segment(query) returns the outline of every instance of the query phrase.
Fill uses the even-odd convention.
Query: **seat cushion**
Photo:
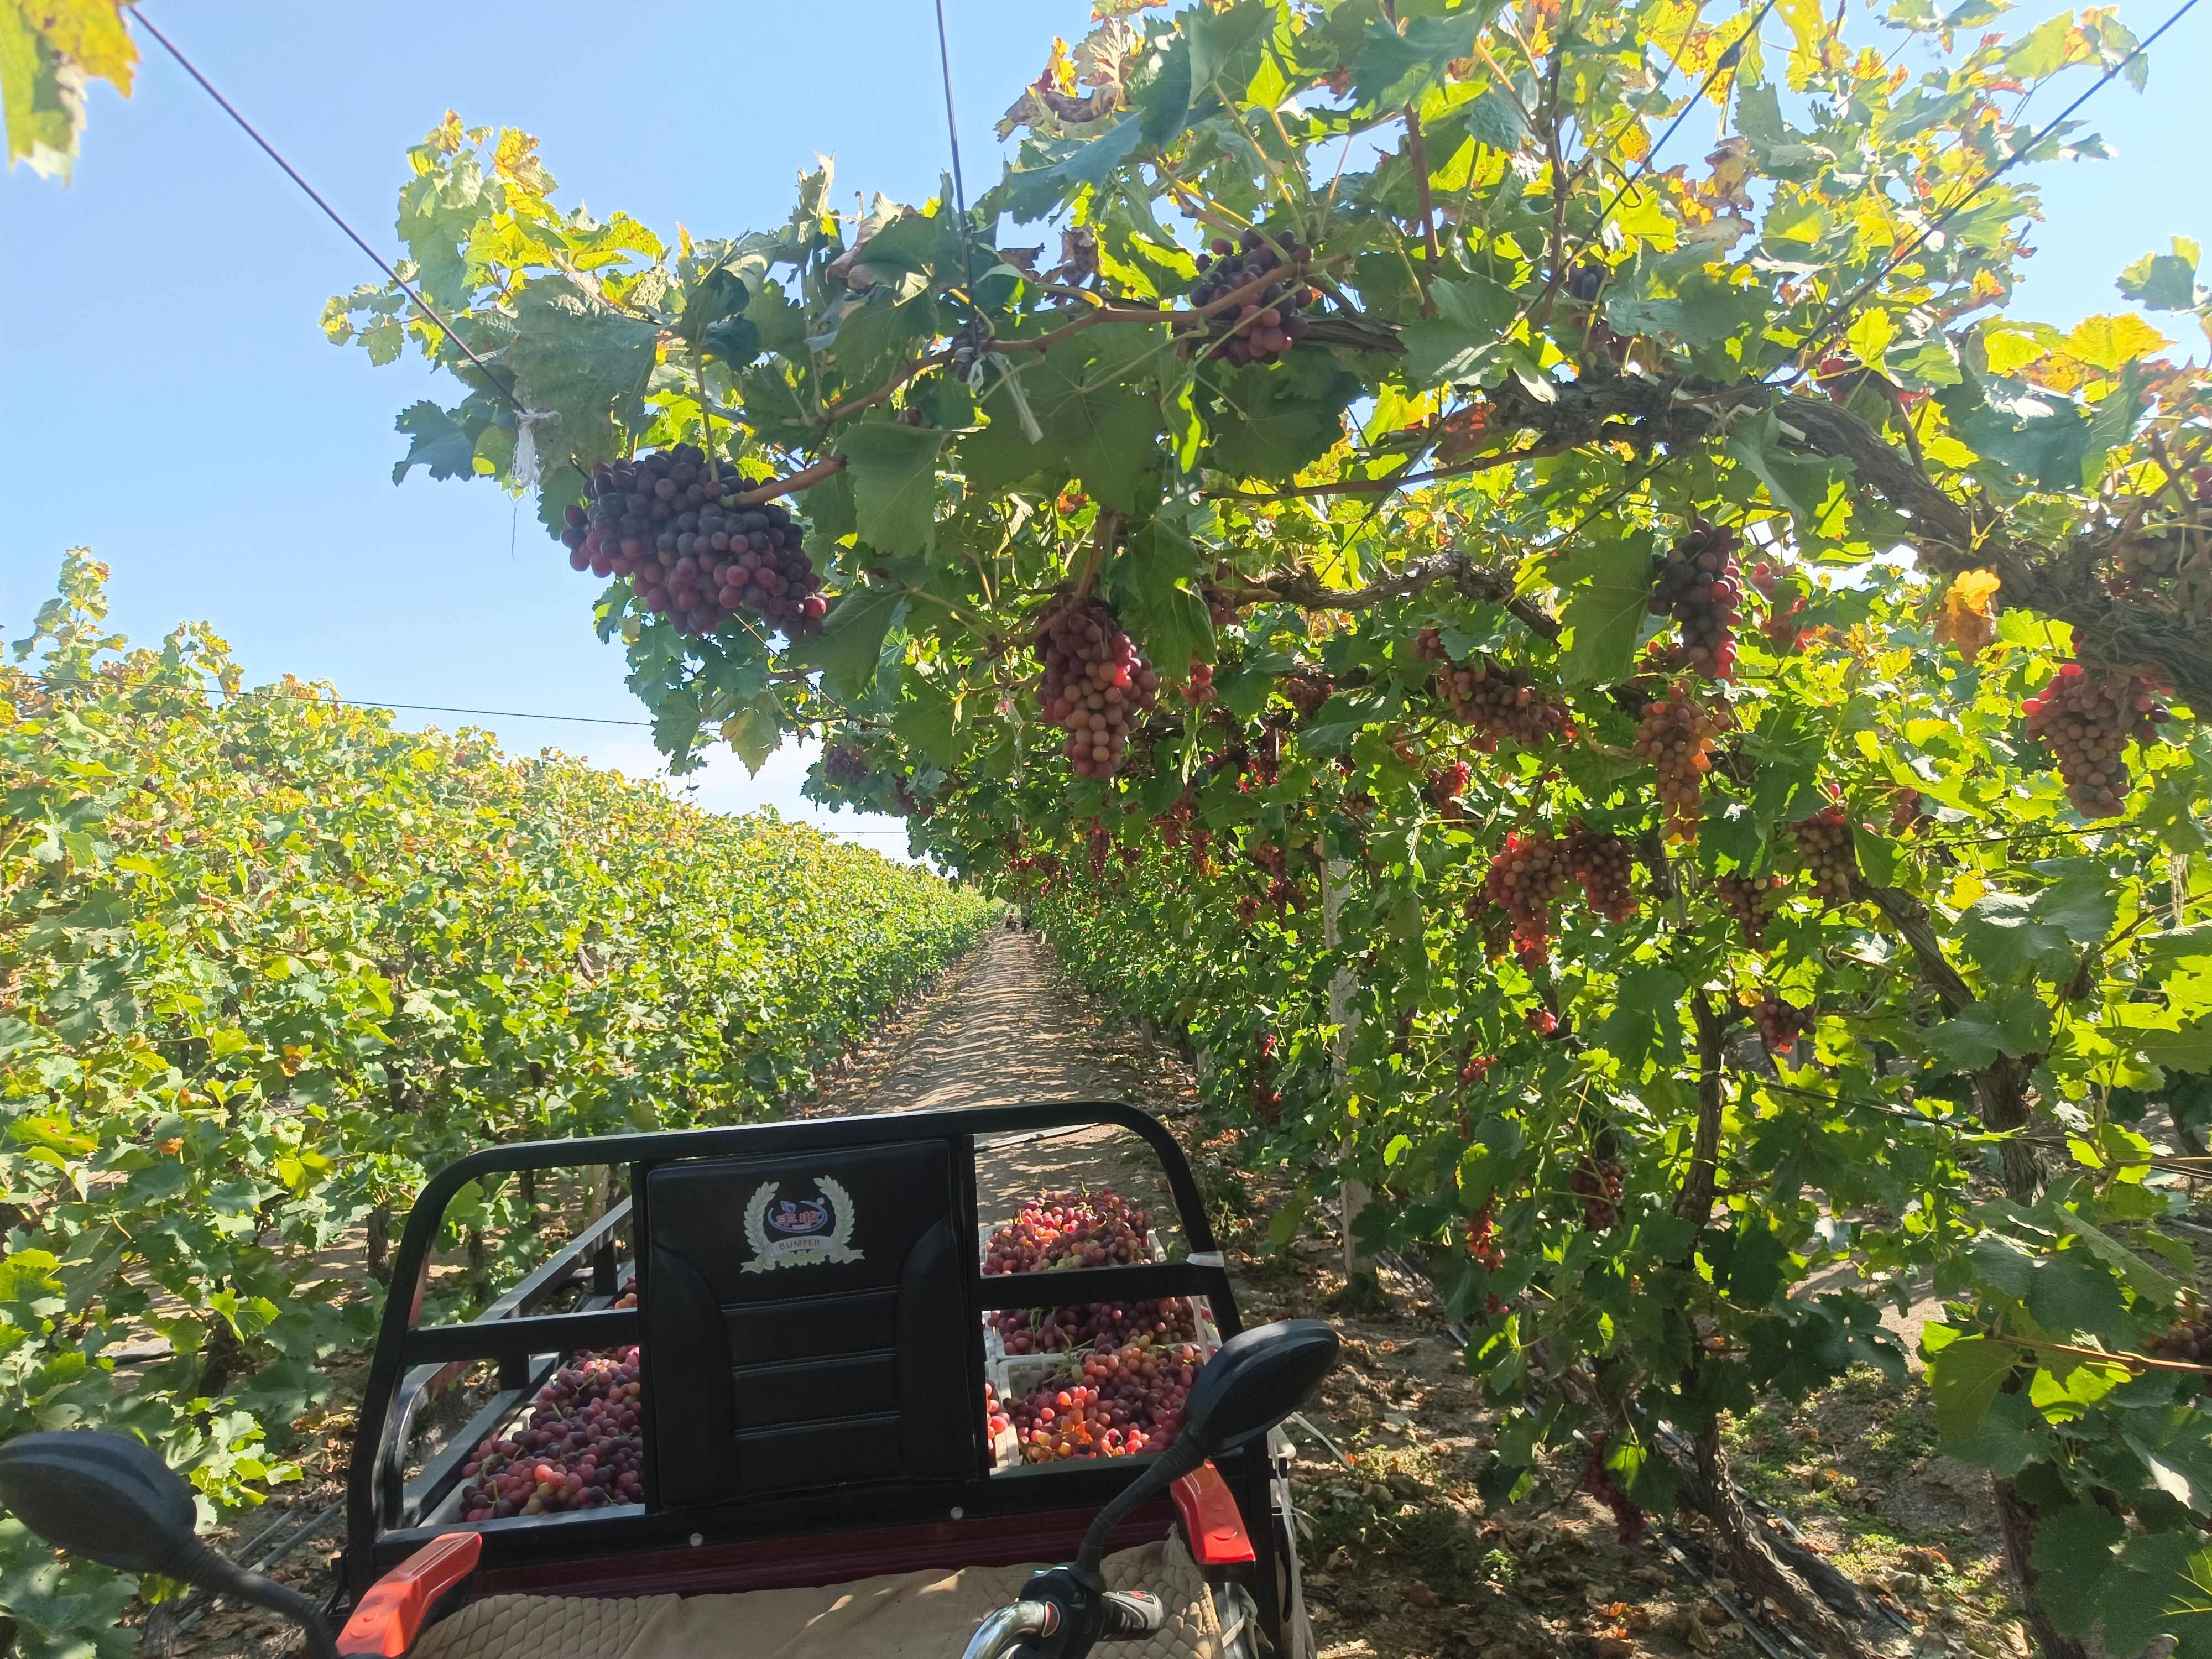
[[[427,1634],[413,1659],[956,1659],[985,1614],[1014,1598],[1039,1565],[1018,1565],[885,1575],[828,1587],[596,1601],[551,1597],[499,1596],[472,1604]],[[1098,1659],[1220,1659],[1220,1626],[1204,1577],[1177,1537],[1109,1556],[1103,1567],[1109,1588],[1151,1590],[1164,1601],[1169,1614],[1161,1632],[1142,1641],[1101,1644]]]
[[[410,1659],[623,1659],[652,1618],[679,1599],[672,1595],[611,1599],[499,1595],[471,1603],[426,1632],[413,1650]]]

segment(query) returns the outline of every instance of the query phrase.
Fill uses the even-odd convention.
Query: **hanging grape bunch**
[[[2199,1314],[2180,1317],[2166,1331],[2153,1336],[2146,1342],[2144,1350],[2150,1357],[2187,1364],[2212,1365],[2212,1322]],[[2203,1392],[2212,1395],[2212,1373],[2201,1379]]]
[[[1217,632],[1236,625],[1246,604],[1226,591],[1228,586],[1237,580],[1237,573],[1226,561],[1218,562],[1211,580],[1201,585],[1201,596],[1208,610],[1210,622]]]
[[[1763,877],[1747,877],[1736,872],[1717,877],[1715,890],[1722,902],[1735,920],[1751,949],[1764,950],[1769,921],[1785,906],[1789,878],[1778,872]]]
[[[2116,544],[2112,554],[2115,591],[2125,594],[2151,594],[2163,591],[2183,617],[2200,621],[2212,616],[2212,467],[2194,467],[2190,482],[2194,490],[2192,510],[2163,525],[2148,526]],[[2178,478],[2169,487],[2179,493],[2183,486]]]
[[[1494,752],[1501,738],[1531,750],[1553,738],[1572,738],[1576,731],[1568,710],[1535,684],[1527,669],[1504,666],[1488,660],[1462,665],[1452,663],[1437,629],[1424,628],[1415,638],[1415,654],[1436,663],[1435,684],[1455,719],[1472,730],[1472,745],[1485,753]]]
[[[1594,1498],[1607,1506],[1613,1516],[1618,1540],[1624,1546],[1632,1546],[1641,1539],[1646,1528],[1646,1513],[1620,1489],[1603,1459],[1608,1437],[1601,1436],[1592,1443],[1586,1455],[1583,1474],[1584,1487]]]
[[[1568,869],[1583,887],[1589,907],[1602,919],[1617,923],[1628,921],[1637,915],[1638,906],[1632,886],[1635,865],[1633,847],[1620,836],[1589,830],[1577,819],[1565,849]]]
[[[1825,904],[1849,903],[1856,872],[1850,823],[1841,802],[1835,802],[1811,816],[1790,825],[1798,852],[1812,878],[1814,896]]]
[[[1114,776],[1126,754],[1136,711],[1152,708],[1157,701],[1158,676],[1106,605],[1094,599],[1058,611],[1038,635],[1035,649],[1044,670],[1041,696],[1046,720],[1069,733],[1063,750],[1079,776],[1103,780]]]
[[[866,757],[858,749],[849,744],[841,744],[830,747],[823,754],[822,766],[823,780],[832,787],[842,790],[850,790],[865,782],[872,773]]]
[[[2141,744],[2159,741],[2159,726],[2171,716],[2150,684],[2136,676],[2090,671],[2079,663],[2064,664],[2041,691],[2023,704],[2029,736],[2053,750],[2070,802],[2085,818],[2112,817],[2120,813],[2131,779],[2122,752],[2130,735]]]
[[[1564,891],[1571,878],[1566,844],[1540,831],[1528,835],[1510,834],[1503,849],[1493,856],[1486,881],[1486,896],[1510,918],[1516,951],[1524,961],[1540,958],[1547,953],[1551,933],[1550,901]]]
[[[1617,1158],[1601,1158],[1585,1150],[1570,1178],[1570,1189],[1582,1198],[1585,1224],[1592,1231],[1606,1231],[1620,1220],[1619,1200],[1623,1189],[1623,1168]]]
[[[1503,1268],[1506,1258],[1494,1224],[1492,1203],[1486,1202],[1468,1223],[1468,1252],[1478,1266],[1489,1272],[1495,1272]]]
[[[1711,745],[1722,726],[1721,718],[1693,700],[1682,687],[1675,686],[1668,695],[1646,704],[1635,738],[1634,752],[1652,763],[1657,773],[1657,791],[1671,838],[1685,843],[1695,842],[1701,817],[1701,780],[1711,768]]]
[[[1753,1019],[1768,1048],[1775,1054],[1785,1053],[1793,1048],[1799,1036],[1811,1030],[1816,1019],[1814,1009],[1792,1005],[1770,991],[1753,1007]]]
[[[1471,769],[1466,762],[1455,760],[1428,774],[1424,785],[1424,793],[1431,805],[1441,813],[1449,816],[1458,815],[1462,809],[1462,797],[1471,779]]]
[[[590,507],[569,506],[562,538],[575,569],[630,578],[638,595],[655,614],[669,616],[680,632],[700,636],[717,632],[740,611],[752,612],[793,639],[818,632],[827,608],[820,578],[803,548],[800,531],[780,503],[740,508],[735,496],[750,487],[732,465],[710,461],[696,446],[682,446],[594,469]]]
[[[1300,279],[1310,252],[1293,237],[1281,237],[1275,246],[1257,228],[1246,230],[1237,243],[1218,236],[1195,259],[1200,276],[1188,294],[1192,305],[1202,307],[1260,279],[1280,273],[1238,303],[1193,325],[1178,348],[1185,358],[1199,349],[1237,365],[1274,362],[1308,331],[1309,319],[1303,314],[1318,295]]]
[[[1735,664],[1735,630],[1743,590],[1734,555],[1740,541],[1735,532],[1698,519],[1690,533],[1678,539],[1667,555],[1653,555],[1654,589],[1648,605],[1652,616],[1671,617],[1678,623],[1686,661],[1699,673],[1721,682],[1733,679]]]

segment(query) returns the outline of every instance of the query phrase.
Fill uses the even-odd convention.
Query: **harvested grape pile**
[[[1012,1432],[1020,1458],[1033,1464],[1069,1458],[1123,1455],[1156,1449],[1180,1426],[1182,1406],[1196,1370],[1203,1362],[1196,1312],[1184,1297],[994,1311],[985,1316],[1008,1354],[1006,1389],[987,1384],[985,1410],[994,1437]],[[984,1249],[984,1273],[998,1274],[1139,1263],[1153,1260],[1148,1214],[1103,1185],[1094,1191],[1065,1190],[1042,1194],[994,1231]],[[1064,1355],[1060,1363],[1040,1370],[1024,1359],[1035,1355]]]
[[[538,1389],[522,1425],[482,1441],[471,1460],[463,1465],[462,1518],[471,1522],[642,1502],[641,1390],[636,1345],[577,1355]],[[635,1308],[637,1301],[633,1280],[613,1305]]]
[[[1039,1463],[1076,1458],[1127,1455],[1163,1449],[1181,1425],[1183,1406],[1203,1357],[1194,1343],[1168,1344],[1146,1336],[1117,1348],[1105,1347],[1068,1359],[1067,1369],[1040,1381],[1020,1397],[1000,1400],[994,1385],[986,1383],[986,1409],[994,1437],[1012,1429],[1023,1462]]]

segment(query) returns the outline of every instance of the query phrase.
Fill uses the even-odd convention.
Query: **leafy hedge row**
[[[59,590],[0,677],[0,1105],[7,1248],[0,1266],[0,1435],[100,1422],[131,1428],[166,1450],[218,1510],[258,1501],[297,1419],[331,1395],[321,1362],[363,1342],[374,1319],[380,1233],[430,1170],[486,1143],[766,1116],[926,976],[976,940],[993,908],[972,892],[774,817],[720,818],[569,758],[504,757],[483,733],[410,733],[298,683],[246,693],[219,638],[194,624],[146,651],[102,631],[104,568],[71,554]],[[32,1659],[128,1649],[112,1625],[131,1587],[80,1566],[58,1567],[11,1522],[0,1530],[0,1599]],[[535,1237],[544,1209],[512,1186],[454,1217],[458,1268],[439,1288],[464,1305],[497,1282],[503,1240]]]

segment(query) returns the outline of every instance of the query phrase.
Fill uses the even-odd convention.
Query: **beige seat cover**
[[[887,1575],[828,1587],[693,1596],[599,1601],[502,1595],[471,1604],[426,1634],[415,1659],[957,1659],[984,1614],[1013,1599],[1036,1565]],[[1219,1659],[1221,1630],[1201,1575],[1178,1537],[1109,1557],[1103,1569],[1109,1588],[1151,1589],[1165,1602],[1169,1616],[1161,1632],[1143,1642],[1102,1644],[1099,1659]]]

